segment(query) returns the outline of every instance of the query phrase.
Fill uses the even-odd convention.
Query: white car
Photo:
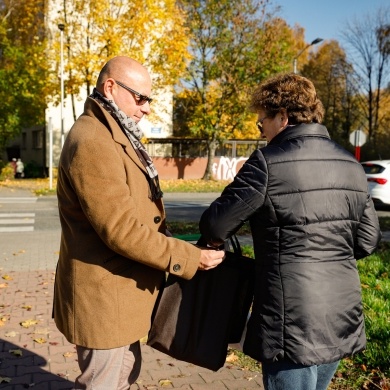
[[[379,206],[390,206],[390,160],[373,160],[361,163],[365,171],[367,177],[369,190],[372,198],[375,204]]]

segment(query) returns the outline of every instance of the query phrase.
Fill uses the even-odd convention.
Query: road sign
[[[367,137],[365,133],[361,130],[356,130],[350,133],[349,140],[352,145],[356,147],[360,147],[364,145],[367,139]]]

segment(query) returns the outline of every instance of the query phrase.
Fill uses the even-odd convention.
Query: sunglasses
[[[116,80],[114,80],[117,84],[128,91],[132,93],[137,97],[136,101],[138,105],[144,105],[147,101],[149,104],[151,103],[153,99],[147,96],[143,95],[129,87],[122,83]]]
[[[262,132],[263,128],[263,121],[267,118],[269,117],[267,116],[264,117],[258,120],[260,121],[256,122],[256,125],[259,131]]]

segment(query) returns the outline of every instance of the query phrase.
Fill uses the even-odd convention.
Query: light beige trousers
[[[130,389],[130,385],[136,381],[139,375],[141,368],[141,352],[139,341],[130,345],[114,349],[104,350],[90,349],[79,346],[76,347],[81,374],[77,377],[74,390],[126,390]]]

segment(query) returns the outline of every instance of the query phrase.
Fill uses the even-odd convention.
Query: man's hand
[[[200,263],[198,269],[201,270],[208,270],[214,268],[221,263],[225,255],[225,253],[223,250],[203,249],[201,251]]]

